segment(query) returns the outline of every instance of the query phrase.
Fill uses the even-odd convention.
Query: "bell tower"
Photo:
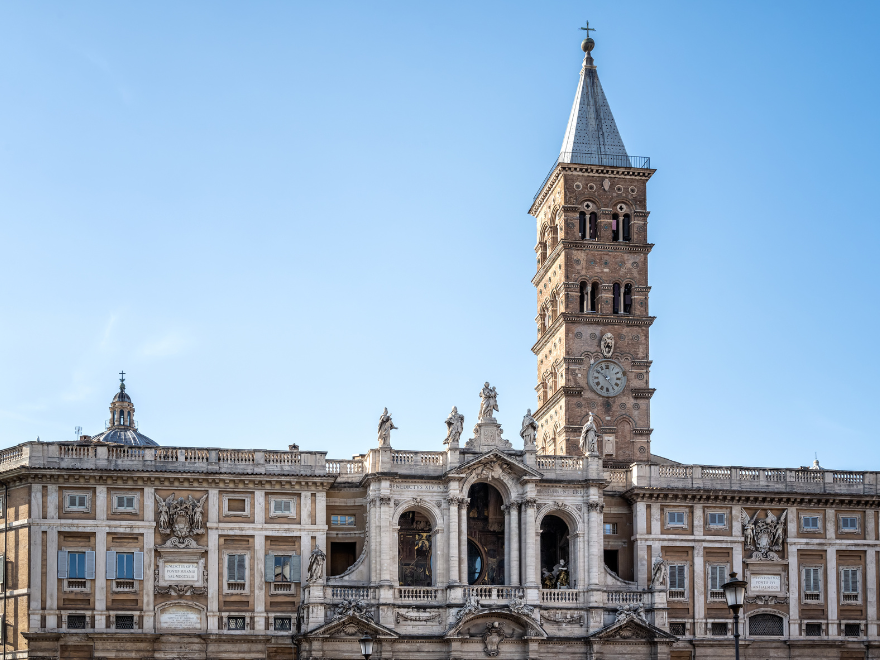
[[[536,196],[529,213],[537,219],[537,272],[533,279],[537,294],[537,342],[532,347],[537,359],[538,411],[533,415],[538,424],[537,444],[539,454],[583,455],[580,443],[581,430],[591,414],[600,434],[598,451],[606,461],[647,461],[650,456],[650,401],[654,391],[650,386],[649,330],[655,318],[649,315],[648,256],[653,246],[648,241],[647,183],[654,172],[648,158],[628,155],[600,83],[591,53],[596,43],[588,34],[581,47],[585,54],[574,102],[559,156]]]

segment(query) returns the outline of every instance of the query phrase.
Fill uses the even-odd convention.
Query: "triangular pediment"
[[[346,637],[359,638],[365,633],[375,638],[399,638],[398,633],[376,622],[369,618],[352,613],[329,622],[308,633],[308,637]]]
[[[532,638],[547,638],[547,633],[539,623],[530,617],[504,608],[481,608],[478,610],[467,614],[447,631],[444,637],[453,638],[462,636],[462,631],[483,618],[487,621],[506,620],[521,626],[526,632],[526,636]]]
[[[529,476],[539,479],[543,476],[539,471],[520,462],[501,449],[495,448],[488,452],[477,456],[448,471],[446,475],[466,477],[477,471],[484,470],[489,475],[495,470],[496,466],[500,469],[520,477]]]
[[[628,616],[608,626],[588,635],[588,639],[596,641],[625,642],[631,642],[640,640],[658,642],[672,642],[677,641],[677,637],[648,623],[644,620],[637,616]]]

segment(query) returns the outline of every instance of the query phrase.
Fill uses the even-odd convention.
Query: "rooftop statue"
[[[457,444],[463,430],[464,416],[458,412],[457,407],[453,406],[452,410],[445,422],[448,430],[446,439],[444,440],[444,444]]]
[[[390,438],[391,430],[399,428],[393,425],[391,416],[385,407],[379,421],[378,430],[379,447],[391,447]]]
[[[520,434],[523,439],[524,449],[534,449],[536,437],[538,429],[538,425],[536,421],[531,415],[531,410],[527,408],[527,412],[522,421],[522,426]]]
[[[593,414],[590,412],[586,425],[584,425],[580,439],[580,446],[581,450],[585,455],[598,453],[597,444],[597,428],[594,422]]]
[[[495,421],[494,417],[492,413],[499,410],[497,402],[497,391],[495,387],[490,387],[489,383],[485,382],[480,394],[481,402],[479,417],[478,421]]]

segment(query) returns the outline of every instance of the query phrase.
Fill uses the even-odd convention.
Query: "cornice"
[[[657,317],[649,316],[615,315],[602,315],[595,313],[584,314],[564,312],[558,316],[532,347],[532,352],[537,356],[551,338],[554,332],[562,325],[569,322],[574,323],[588,323],[615,326],[640,327],[650,327]]]
[[[38,483],[47,484],[113,486],[195,487],[210,488],[232,488],[276,490],[328,490],[336,480],[337,475],[247,475],[188,473],[132,473],[84,469],[80,471],[66,471],[55,468],[46,469],[33,468],[16,476],[18,484]]]
[[[631,388],[631,391],[633,398],[642,399],[650,399],[654,394],[657,388]]]
[[[593,250],[599,252],[627,252],[635,254],[650,254],[655,244],[651,243],[611,242],[602,242],[590,240],[577,240],[563,239],[556,244],[534,276],[531,281],[535,287],[556,263],[557,256],[562,253],[564,248],[573,249]]]
[[[560,176],[564,173],[611,176],[624,179],[629,178],[648,181],[656,171],[655,169],[620,168],[598,165],[583,165],[563,163],[557,163],[555,169],[531,205],[528,214],[533,215],[542,206],[549,193],[555,186]]]
[[[619,495],[631,503],[647,502],[735,504],[740,505],[763,507],[792,506],[817,507],[876,508],[880,503],[880,496],[824,493],[772,492],[740,491],[720,489],[689,488],[675,489],[667,487],[634,487]]]

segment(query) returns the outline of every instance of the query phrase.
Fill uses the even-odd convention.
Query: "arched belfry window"
[[[581,282],[579,286],[579,312],[583,313],[585,312],[592,311],[590,308],[590,297],[587,282]]]
[[[619,241],[619,237],[620,235],[619,231],[620,227],[620,216],[615,212],[612,216],[612,241],[616,242]]]
[[[581,240],[585,239],[587,235],[587,217],[586,212],[582,211],[579,214],[579,236]]]
[[[622,226],[623,237],[622,240],[625,241],[631,241],[631,218],[629,214],[625,214],[623,217]]]
[[[617,314],[621,313],[620,306],[620,299],[621,287],[619,283],[613,283],[613,313]]]
[[[599,282],[593,282],[590,288],[589,311],[594,312],[598,312],[598,302]]]
[[[591,212],[589,216],[589,240],[596,240],[598,236],[598,230],[597,215],[595,212]]]
[[[626,315],[632,313],[632,284],[627,283],[624,287],[623,294],[623,311]]]

